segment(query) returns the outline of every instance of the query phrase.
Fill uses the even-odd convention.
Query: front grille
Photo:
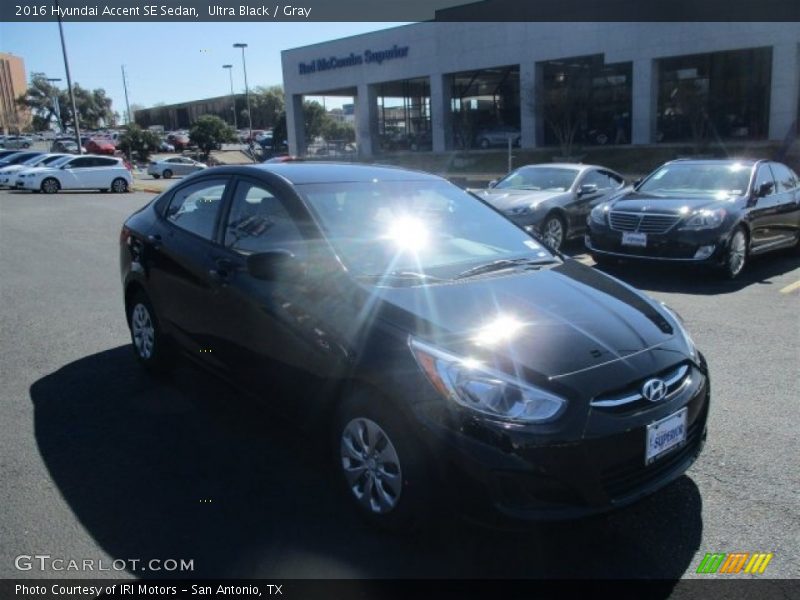
[[[627,496],[667,475],[692,454],[696,452],[700,443],[705,419],[699,418],[688,428],[686,443],[649,465],[644,464],[643,456],[620,465],[609,468],[603,471],[601,477],[601,485],[610,499],[620,499]]]
[[[668,231],[680,220],[680,216],[665,214],[639,213],[616,211],[611,211],[609,215],[609,221],[611,229],[618,231],[639,232],[653,234],[662,234]]]
[[[625,388],[593,398],[590,402],[591,406],[615,412],[632,410],[644,405],[652,406],[651,402],[642,396],[642,388],[645,382],[654,377],[661,378],[667,385],[667,394],[661,402],[667,402],[688,385],[693,371],[688,364],[684,363],[638,381],[634,384]]]

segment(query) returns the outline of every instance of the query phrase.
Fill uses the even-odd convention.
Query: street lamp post
[[[71,78],[67,53],[60,10],[59,9],[58,23],[63,56],[69,93],[72,106],[75,136],[78,154],[80,155],[82,146],[81,143],[79,120]],[[56,8],[59,8],[58,0],[56,0]]]
[[[53,104],[53,108],[57,121],[60,133],[63,133],[64,129],[61,117],[60,103],[57,88],[55,93],[52,99]],[[62,82],[61,78],[47,78],[46,80],[51,83]]]
[[[238,129],[235,98],[233,82],[232,75],[232,71],[233,65],[229,64],[226,64],[221,67],[229,71],[230,81],[231,96],[233,117],[233,123],[234,129]]]
[[[240,48],[242,52],[242,58],[245,86],[247,111],[248,115],[249,142],[252,154],[253,161],[256,162],[255,153],[253,149],[252,128],[252,119],[249,94],[249,88],[247,78],[245,55],[245,48],[249,45],[245,43],[234,43],[233,48]]]

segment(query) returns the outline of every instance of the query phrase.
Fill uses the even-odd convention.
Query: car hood
[[[626,284],[575,261],[568,261],[534,271],[518,271],[508,275],[491,275],[449,284],[395,288],[374,288],[372,293],[382,300],[385,317],[413,335],[462,356],[492,362],[511,372],[527,371],[536,376],[554,379],[591,371],[598,367],[616,364],[614,379],[642,377],[642,371],[655,372],[686,357],[689,351],[678,334],[678,325],[665,309]],[[590,374],[587,385],[602,389],[604,378]],[[670,355],[654,356],[660,349]]]
[[[561,196],[567,192],[546,191],[501,189],[492,188],[480,191],[477,195],[489,203],[497,209],[505,212],[521,206],[535,206],[545,201]]]
[[[0,166],[0,173],[5,174],[27,169],[32,167],[20,165],[8,165],[6,166]]]
[[[40,167],[32,167],[26,168],[19,173],[22,174],[28,174],[33,173],[37,174],[45,172],[50,172],[58,170],[58,169],[52,167],[46,166]]]
[[[632,191],[610,202],[610,209],[633,212],[654,212],[681,215],[700,209],[722,207],[728,206],[741,197],[733,196],[718,197],[707,195],[663,196],[647,193]]]

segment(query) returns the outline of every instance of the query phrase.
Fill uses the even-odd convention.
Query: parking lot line
[[[800,280],[786,286],[780,290],[780,293],[790,293],[796,290],[800,289]]]

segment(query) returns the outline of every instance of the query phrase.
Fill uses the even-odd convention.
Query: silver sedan
[[[157,179],[161,177],[168,179],[174,176],[181,176],[190,174],[198,170],[206,169],[207,165],[187,157],[173,157],[152,162],[148,166],[147,173]]]

